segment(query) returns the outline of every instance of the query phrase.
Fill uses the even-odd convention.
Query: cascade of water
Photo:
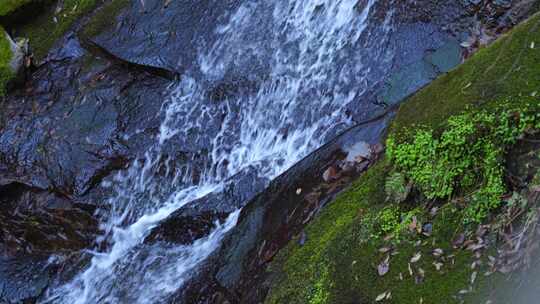
[[[226,22],[215,29],[216,39],[210,45],[202,40],[197,64],[185,74],[181,82],[174,85],[163,107],[164,117],[156,143],[146,154],[143,161],[135,161],[128,170],[117,175],[111,185],[116,194],[108,200],[111,206],[109,214],[103,216],[102,229],[104,233],[96,242],[110,244],[105,252],[94,252],[90,264],[69,283],[49,289],[43,303],[159,303],[182,285],[196,265],[216,249],[223,235],[235,225],[239,212],[233,213],[208,236],[189,246],[156,243],[151,245],[142,243],[149,230],[176,210],[189,202],[221,189],[224,180],[250,167],[255,167],[260,177],[270,180],[353,123],[346,113],[347,107],[374,83],[369,79],[372,61],[380,68],[391,63],[384,40],[388,36],[391,12],[384,12],[386,17],[378,29],[383,35],[371,38],[366,32],[377,1],[332,0],[245,1],[236,11],[230,12]],[[208,124],[218,118],[219,126],[208,145],[209,161],[202,170],[198,181],[194,182],[189,170],[179,170],[166,186],[154,178],[162,165],[163,147],[175,140],[209,133]],[[207,83],[223,79],[228,75],[241,75],[247,71],[255,71],[256,90],[226,99],[218,104],[206,102]]]

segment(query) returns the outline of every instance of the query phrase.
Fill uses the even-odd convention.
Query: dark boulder
[[[159,126],[160,97],[166,83],[146,73],[128,73],[121,67],[102,60],[94,59],[80,48],[74,47],[69,42],[77,44],[75,40],[67,38],[66,48],[52,55],[53,60],[39,68],[23,90],[18,91],[8,97],[5,103],[1,104],[0,125],[0,174],[2,178],[12,180],[42,189],[54,189],[54,191],[70,197],[80,197],[99,184],[100,180],[115,170],[124,168],[137,153],[139,147],[145,149],[153,141],[145,135]],[[150,104],[147,100],[156,101]],[[128,143],[126,137],[131,139]]]
[[[193,243],[193,241],[207,236],[219,223],[224,221],[227,217],[227,213],[219,213],[210,211],[208,212],[203,212],[199,214],[191,216],[187,215],[178,215],[170,217],[161,223],[146,237],[144,243],[151,244],[157,241],[163,241],[171,243],[186,245]]]
[[[0,186],[0,302],[15,303],[33,303],[48,285],[51,276],[61,265],[61,258],[73,255],[77,255],[86,248],[91,247],[98,232],[98,222],[92,215],[92,207],[75,203],[57,194],[44,190],[14,182],[9,184]]]
[[[267,180],[257,176],[257,172],[255,168],[251,167],[246,170],[235,175],[228,180],[220,191],[213,192],[199,199],[190,202],[174,212],[168,217],[156,226],[145,239],[145,243],[152,243],[156,241],[163,241],[181,244],[190,244],[194,241],[210,234],[216,226],[217,223],[222,223],[230,213],[242,207],[266,186]]]
[[[111,26],[92,32],[90,38],[98,45],[117,57],[136,64],[155,67],[177,72],[181,72],[194,62],[198,53],[197,46],[197,39],[209,37],[215,35],[211,30],[215,27],[223,13],[231,10],[236,6],[238,1],[197,1],[185,0],[175,1],[147,0],[145,1],[129,1],[116,17],[116,21],[112,22]]]
[[[37,256],[32,257],[26,256],[9,258],[0,257],[0,303],[35,303],[39,297],[44,291],[50,282],[50,272],[45,258]]]

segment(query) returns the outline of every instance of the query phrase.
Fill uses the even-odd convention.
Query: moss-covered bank
[[[475,247],[468,251],[455,243],[462,237],[475,239],[478,233],[476,220],[491,224],[498,220],[492,216],[506,207],[495,206],[487,209],[486,217],[473,218],[466,208],[472,204],[475,182],[491,187],[498,169],[478,174],[477,169],[488,166],[469,163],[458,168],[459,174],[452,177],[436,195],[430,195],[432,188],[422,186],[423,182],[430,181],[431,175],[407,175],[409,167],[399,163],[392,152],[389,158],[379,162],[329,205],[306,229],[307,240],[303,246],[294,241],[281,251],[270,267],[274,280],[266,303],[374,303],[377,298],[384,303],[485,303],[488,294],[476,291],[494,285],[503,275],[484,276],[488,266],[489,249],[485,249],[480,257]],[[401,107],[389,130],[389,137],[401,143],[414,143],[414,134],[426,129],[433,134],[428,143],[440,145],[445,130],[453,134],[468,134],[467,123],[459,124],[457,130],[448,119],[462,113],[483,113],[488,120],[474,124],[473,137],[457,137],[473,140],[456,149],[456,155],[445,155],[450,161],[448,170],[467,154],[467,144],[482,146],[487,142],[493,146],[481,151],[498,151],[489,164],[505,172],[507,154],[517,140],[527,136],[537,136],[540,81],[540,15],[537,14],[488,47],[481,50],[461,66],[438,79],[405,102]],[[393,187],[395,191],[405,191],[403,202],[388,199],[392,186],[391,180],[406,181],[402,187]],[[487,130],[507,130],[500,125],[507,121],[510,131],[493,142],[486,139]],[[420,158],[427,157],[423,148],[403,163],[417,166]],[[516,189],[504,178],[502,188],[494,187],[494,196]],[[396,173],[406,175],[403,179],[394,178]],[[462,182],[463,176],[473,178],[468,182]],[[486,160],[490,157],[488,152],[479,159]],[[448,184],[456,188],[446,192]],[[450,178],[446,171],[441,177]],[[441,157],[433,148],[436,157]],[[403,182],[393,182],[399,186]]]

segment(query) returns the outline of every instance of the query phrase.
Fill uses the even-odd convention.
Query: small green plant
[[[370,236],[372,239],[377,240],[383,237],[387,237],[393,241],[391,242],[399,243],[403,238],[410,229],[413,222],[417,223],[415,228],[421,227],[419,220],[424,212],[422,208],[420,207],[414,209],[406,212],[402,211],[398,205],[392,204],[382,209],[373,216],[364,219],[363,222],[369,226]]]
[[[392,233],[392,234],[399,228],[400,222],[400,212],[398,206],[391,206],[385,208],[380,211],[377,217],[377,224],[378,222],[380,232],[385,235]]]
[[[413,182],[416,187],[429,199],[449,199],[460,190],[466,196],[469,202],[466,212],[465,221],[478,223],[485,219],[491,211],[499,207],[501,203],[501,196],[506,192],[503,169],[504,163],[504,152],[526,132],[536,132],[540,124],[538,105],[514,105],[504,103],[493,111],[475,111],[450,117],[447,122],[442,133],[438,134],[432,129],[420,128],[412,132],[407,133],[401,141],[391,136],[387,141],[387,155],[397,171]]]
[[[309,301],[309,304],[323,304],[327,303],[329,295],[329,293],[325,286],[328,282],[328,270],[324,267],[323,266],[320,276],[314,284],[312,290]]]
[[[405,176],[399,172],[392,172],[387,178],[385,182],[385,192],[387,196],[387,200],[392,201],[399,203],[404,202],[407,198],[409,194],[411,189],[410,185],[406,181]]]

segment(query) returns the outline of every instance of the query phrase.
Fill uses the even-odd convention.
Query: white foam
[[[268,180],[276,177],[302,158],[322,145],[332,135],[353,123],[344,113],[348,105],[371,84],[365,77],[370,72],[364,67],[362,55],[355,51],[359,39],[366,28],[375,0],[369,0],[361,12],[354,7],[359,0],[312,0],[262,1],[246,1],[228,17],[228,21],[214,29],[218,39],[211,45],[200,44],[197,71],[187,71],[180,83],[174,85],[163,104],[163,120],[154,146],[145,154],[144,161],[136,160],[127,171],[119,173],[110,184],[117,194],[109,199],[111,210],[104,214],[101,226],[104,234],[95,241],[109,245],[106,252],[94,253],[90,264],[69,283],[49,289],[43,303],[160,303],[181,286],[200,262],[218,247],[221,237],[236,224],[238,212],[233,213],[223,225],[219,225],[208,237],[198,240],[191,246],[177,246],[161,243],[150,245],[143,244],[144,238],[153,227],[183,205],[214,191],[220,191],[223,181],[249,167],[255,167],[258,174]],[[209,117],[224,114],[224,118],[208,149],[210,153],[210,162],[201,174],[199,183],[194,185],[189,169],[176,172],[174,178],[167,183],[155,177],[158,170],[162,169],[161,147],[187,137],[189,133],[206,134]],[[228,99],[215,106],[202,102],[207,98],[204,83],[197,79],[202,74],[208,80],[218,80],[230,69],[248,66],[254,62],[260,62],[267,70],[268,78],[258,84],[258,92]],[[383,58],[381,64],[388,64],[388,58]],[[166,165],[166,172],[174,170]]]

